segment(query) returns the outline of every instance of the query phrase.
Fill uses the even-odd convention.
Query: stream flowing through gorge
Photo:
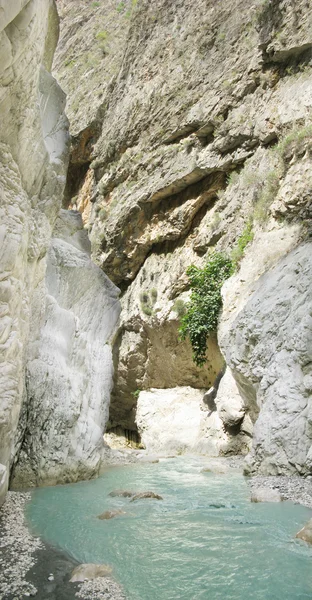
[[[312,600],[311,548],[293,537],[311,516],[311,510],[290,502],[276,503],[251,503],[248,485],[240,472],[234,470],[221,474],[203,471],[208,461],[194,457],[180,457],[175,459],[164,459],[156,464],[137,464],[108,468],[99,479],[63,486],[40,488],[33,491],[27,514],[32,531],[49,543],[72,555],[79,562],[105,563],[113,566],[113,575],[123,586],[128,600]],[[151,490],[162,496],[164,500],[146,499],[132,501],[128,498],[108,496],[110,492],[117,489],[137,491]],[[108,520],[100,520],[96,517],[105,511],[118,509],[125,513]]]

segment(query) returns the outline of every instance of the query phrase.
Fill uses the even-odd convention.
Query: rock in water
[[[114,490],[108,494],[109,496],[114,497],[131,497],[135,495],[135,492],[133,492],[126,490]]]
[[[95,579],[99,577],[106,577],[110,576],[112,572],[112,568],[110,566],[102,564],[95,564],[89,563],[91,564],[82,564],[76,567],[72,572],[70,582],[81,582],[86,580]]]
[[[312,544],[312,519],[310,519],[304,527],[297,533],[295,537],[301,539],[306,542],[310,544]]]
[[[251,496],[251,502],[257,503],[260,502],[280,502],[282,501],[282,497],[278,491],[276,490],[271,489],[263,487],[259,487],[259,488],[254,489]]]
[[[125,512],[121,510],[107,510],[98,516],[97,518],[101,520],[109,520],[117,516],[119,516],[125,514]]]
[[[142,492],[135,494],[131,500],[130,501],[132,502],[140,499],[153,498],[151,499],[163,500],[163,498],[159,495],[155,493],[150,491],[145,491],[147,492]]]

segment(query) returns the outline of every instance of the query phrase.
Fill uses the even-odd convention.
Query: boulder
[[[119,516],[125,514],[125,512],[121,510],[108,510],[99,515],[98,516],[97,518],[101,520],[109,520],[117,516]]]
[[[108,495],[112,497],[131,497],[135,495],[135,492],[134,492],[127,490],[112,490]]]
[[[301,539],[306,542],[310,544],[312,544],[312,519],[310,519],[302,529],[297,533],[295,537]]]
[[[142,492],[135,494],[131,500],[131,502],[142,499],[153,498],[151,499],[163,500],[162,496],[159,495],[151,491],[145,491],[147,492]]]
[[[251,502],[257,503],[262,502],[280,502],[282,501],[282,497],[280,493],[276,490],[270,488],[260,487],[259,488],[255,488],[252,492],[251,497]]]
[[[86,580],[90,580],[95,579],[99,577],[106,577],[110,576],[112,572],[112,568],[110,566],[102,564],[98,564],[86,563],[87,564],[82,564],[76,567],[72,572],[70,582],[74,583],[75,582],[82,582]]]

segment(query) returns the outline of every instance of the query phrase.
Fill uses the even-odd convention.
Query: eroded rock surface
[[[148,452],[176,453],[180,454],[189,451],[206,453],[217,457],[221,445],[226,442],[226,435],[223,429],[221,420],[216,411],[210,411],[203,401],[204,390],[198,390],[187,387],[180,387],[172,389],[160,390],[154,389],[140,393],[137,408],[137,424],[141,439]]]
[[[254,429],[253,449],[248,459],[248,471],[272,475],[290,472],[308,473],[312,468],[311,392],[312,372],[311,368],[312,338],[312,290],[311,283],[312,261],[312,244],[308,241],[292,251],[273,268],[257,281],[254,293],[232,323],[228,332],[221,340],[229,364],[236,379],[239,390],[247,406],[257,404],[260,410]]]
[[[88,235],[82,228],[81,213],[62,210],[57,220],[49,253],[46,280],[47,292],[45,316],[39,342],[31,343],[27,366],[28,388],[26,427],[18,463],[15,469],[13,485],[37,485],[44,482],[52,484],[86,478],[96,474],[99,467],[103,445],[103,433],[108,416],[109,399],[112,382],[112,362],[111,347],[107,342],[113,330],[120,311],[118,297],[119,291],[98,267],[90,261]]]
[[[22,404],[26,400],[25,367],[27,362],[29,337],[38,338],[44,312],[46,255],[54,223],[59,210],[64,186],[67,161],[67,120],[64,115],[65,96],[49,72],[58,35],[58,21],[55,4],[52,0],[13,0],[0,5],[0,41],[1,49],[0,72],[1,121],[0,134],[0,149],[1,191],[0,214],[1,261],[0,274],[0,307],[1,355],[0,364],[1,396],[0,439],[0,504],[8,487],[9,472],[19,450],[21,438],[16,432]]]

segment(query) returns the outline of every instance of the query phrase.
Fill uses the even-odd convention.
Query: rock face
[[[312,388],[312,288],[311,283],[312,261],[312,244],[308,242],[301,245],[278,263],[276,267],[260,278],[250,299],[231,325],[230,331],[223,339],[226,349],[227,360],[230,365],[245,403],[252,405],[256,402],[261,410],[254,429],[253,448],[248,460],[249,470],[265,474],[284,474],[291,471],[303,474],[309,472],[312,466],[311,392]]]
[[[119,314],[118,291],[98,267],[91,263],[89,241],[83,231],[80,214],[63,212],[58,220],[66,178],[69,146],[68,123],[64,114],[65,95],[50,73],[54,53],[58,38],[58,16],[54,0],[13,0],[0,3],[0,30],[1,34],[0,87],[1,106],[0,149],[1,192],[0,213],[1,264],[0,269],[0,357],[1,402],[0,423],[0,505],[6,492],[10,473],[14,469],[13,484],[27,486],[43,483],[55,483],[93,476],[97,472],[103,443],[102,436],[107,418],[112,375],[111,348],[106,344]]]
[[[49,252],[46,280],[47,290],[45,320],[41,333],[40,340],[30,345],[30,354],[27,365],[28,397],[26,409],[28,413],[25,432],[18,463],[14,471],[13,485],[36,485],[44,483],[52,484],[86,478],[96,475],[100,463],[104,429],[108,416],[109,399],[112,381],[112,361],[111,348],[107,343],[116,323],[119,313],[118,289],[109,280],[102,271],[91,262],[89,252],[89,241],[86,233],[82,228],[81,214],[62,210],[55,227]]]
[[[1,197],[0,208],[1,265],[0,270],[0,355],[1,404],[0,427],[0,504],[8,487],[9,471],[20,446],[20,439],[17,435],[17,428],[22,402],[26,399],[25,372],[29,334],[34,338],[38,336],[45,303],[45,256],[51,236],[51,232],[59,209],[65,180],[67,149],[67,121],[64,116],[65,96],[49,72],[58,35],[58,21],[55,5],[52,0],[14,0],[1,3],[0,18],[0,42],[1,46],[0,79],[1,113],[0,142]]]
[[[154,389],[140,393],[138,400],[136,416],[138,429],[143,444],[149,452],[161,452],[179,454],[186,452],[195,452],[206,453],[214,456],[218,456],[220,446],[227,440],[222,427],[222,422],[216,411],[210,411],[203,401],[204,390],[197,390],[186,386],[172,389],[160,390]]]
[[[311,215],[312,10],[306,1],[273,0],[269,2],[238,0],[234,3],[197,0],[165,0],[107,3],[107,19],[102,4],[61,0],[61,41],[55,67],[64,87],[72,88],[77,72],[83,77],[83,90],[76,89],[68,112],[75,125],[67,190],[69,202],[81,212],[89,232],[94,260],[122,289],[122,312],[114,349],[115,379],[108,428],[133,438],[136,432],[136,404],[141,392],[162,397],[177,386],[194,388],[193,403],[200,390],[214,388],[211,398],[215,404],[225,445],[219,446],[219,452],[246,452],[250,446],[253,424],[257,423],[250,468],[267,472],[307,472],[309,464],[310,415],[307,407],[308,363],[304,365],[288,336],[280,307],[283,287],[282,276],[270,290],[271,306],[266,305],[266,272],[274,273],[288,254],[293,263],[291,281],[296,297],[300,286],[308,296],[308,271],[302,270],[298,288],[294,265],[300,255],[290,253],[308,237]],[[238,270],[224,287],[224,310],[218,333],[209,340],[207,368],[199,370],[192,363],[190,346],[179,341],[177,328],[188,297],[187,266],[204,264],[212,248],[232,254]],[[295,329],[302,320],[300,302],[291,304]],[[291,428],[293,450],[281,430],[285,424]],[[252,318],[248,305],[257,297],[257,322]],[[66,64],[67,56],[74,61],[74,48],[81,49],[75,64]],[[224,367],[224,356],[230,368],[217,388]],[[272,322],[282,329],[279,343]],[[268,390],[263,386],[277,390],[276,403]],[[99,81],[99,73],[105,63],[105,76]],[[267,311],[260,311],[261,297]],[[294,391],[293,375],[300,391]],[[101,58],[98,44],[104,46]],[[271,358],[274,350],[280,358]]]

